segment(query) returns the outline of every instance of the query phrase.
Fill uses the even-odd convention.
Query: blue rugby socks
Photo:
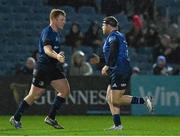
[[[54,102],[50,110],[48,115],[51,119],[55,119],[56,114],[57,110],[59,110],[62,105],[65,101],[65,98],[64,98],[57,96],[56,97],[54,100]]]
[[[145,101],[144,100],[142,97],[132,97],[131,104],[144,104]]]
[[[30,105],[24,100],[20,103],[20,104],[14,115],[14,119],[17,121],[20,121],[22,115],[25,110],[29,108]]]
[[[121,125],[121,123],[120,114],[117,114],[113,115],[113,121],[115,126],[117,126]]]

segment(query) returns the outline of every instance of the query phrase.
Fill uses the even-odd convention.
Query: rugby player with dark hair
[[[116,18],[112,16],[108,16],[103,19],[102,27],[103,33],[106,37],[103,47],[103,53],[105,60],[105,65],[102,69],[101,73],[103,74],[101,75],[107,75],[109,78],[109,84],[107,90],[107,95],[106,97],[113,117],[114,125],[111,127],[107,129],[110,130],[122,130],[123,128],[120,117],[120,106],[124,105],[137,104],[145,104],[150,112],[153,112],[152,97],[145,96],[147,97],[136,97],[128,95],[124,95],[126,89],[130,80],[131,74],[132,74],[132,70],[130,66],[130,63],[128,55],[128,47],[124,34],[118,31],[118,28],[119,24]]]

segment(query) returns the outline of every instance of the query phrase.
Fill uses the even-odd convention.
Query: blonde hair
[[[64,10],[56,9],[52,9],[49,16],[50,20],[51,20],[58,17],[59,15],[66,16],[66,14]]]

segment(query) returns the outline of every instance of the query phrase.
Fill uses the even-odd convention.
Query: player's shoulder
[[[118,31],[114,31],[110,33],[108,37],[108,41],[110,42],[120,39],[118,38],[123,36],[123,34]]]
[[[118,37],[125,37],[125,36],[122,32],[116,31],[112,34]]]
[[[50,25],[49,25],[47,26],[43,29],[43,30],[48,33],[52,33],[53,31]]]
[[[53,33],[52,29],[49,25],[47,26],[42,29],[42,33],[46,34],[50,34]]]
[[[110,33],[109,36],[122,37],[126,36],[122,33],[118,31],[114,31]]]
[[[41,33],[41,36],[44,37],[51,37],[53,33],[52,29],[49,25],[44,28],[43,29]]]

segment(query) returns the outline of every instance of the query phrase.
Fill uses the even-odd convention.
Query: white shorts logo
[[[117,84],[115,83],[111,86],[115,88],[117,87]]]
[[[121,83],[121,87],[125,87],[126,85],[126,83]]]

